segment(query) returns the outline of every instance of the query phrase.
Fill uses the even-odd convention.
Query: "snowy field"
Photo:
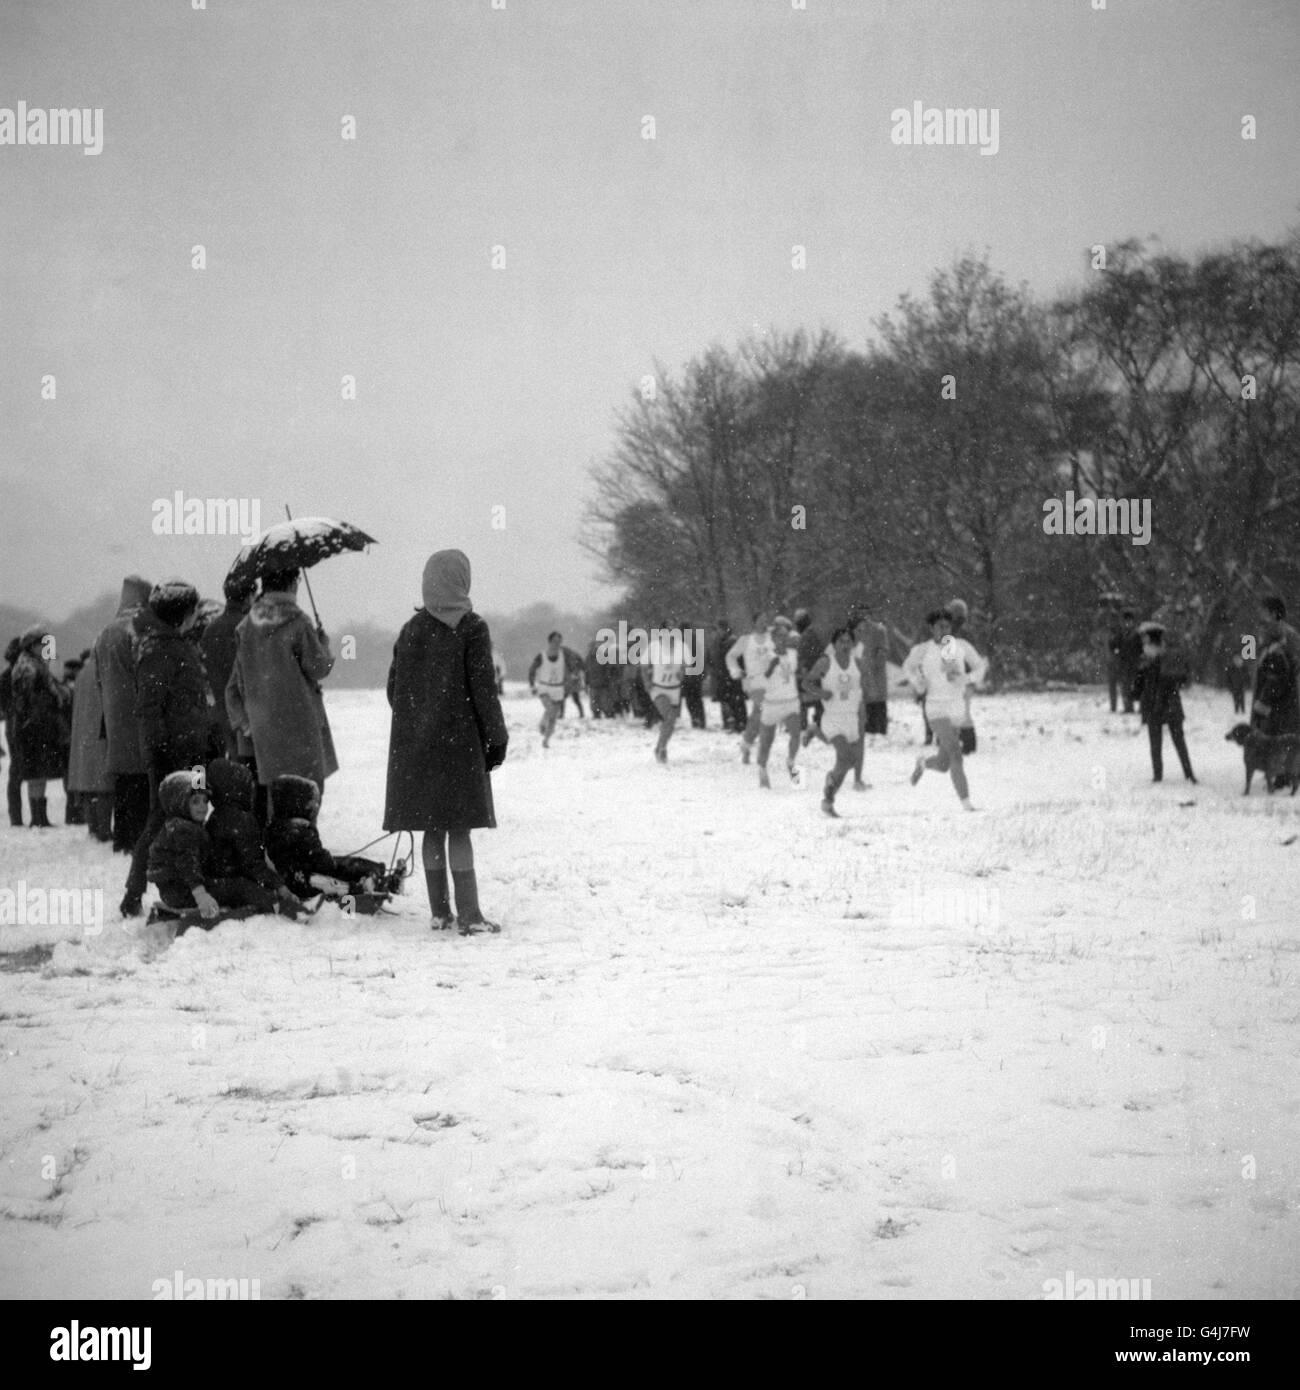
[[[946,776],[907,785],[920,722],[912,704],[894,701],[891,739],[868,753],[868,793],[841,792],[838,824],[817,811],[828,749],[808,750],[806,785],[793,787],[774,757],[772,792],[761,792],[730,735],[681,731],[661,769],[640,726],[565,722],[543,753],[531,699],[509,699],[510,759],[494,780],[500,829],[475,835],[482,904],[505,925],[501,937],[431,936],[421,877],[394,917],[348,919],[333,908],[307,926],[260,918],[162,944],[116,917],[126,865],[78,828],[0,830],[0,888],[104,889],[107,923],[97,936],[76,927],[0,925],[0,1017],[0,1296],[149,1298],[158,1279],[258,1279],[262,1298],[1043,1298],[1049,1280],[1141,1279],[1155,1299],[1295,1297],[1299,1290],[1300,797],[1244,797],[1227,695],[1198,690],[1187,696],[1188,740],[1202,786],[1188,788],[1167,745],[1165,784],[1151,786],[1144,730],[1092,691],[980,699],[980,752],[967,762],[979,815],[963,814]],[[328,701],[343,770],[327,785],[321,831],[334,850],[355,850],[379,830],[389,717],[381,692],[341,692]]]

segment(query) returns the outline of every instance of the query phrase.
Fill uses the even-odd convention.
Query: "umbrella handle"
[[[315,620],[317,632],[323,636],[323,627],[316,607],[311,589],[309,577],[306,569],[302,569],[302,576]],[[289,506],[285,503],[286,518],[292,520]]]

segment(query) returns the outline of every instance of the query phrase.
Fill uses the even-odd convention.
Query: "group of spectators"
[[[284,775],[307,779],[321,792],[337,765],[320,685],[334,664],[326,634],[296,604],[298,571],[262,575],[259,593],[254,580],[227,583],[224,605],[200,599],[195,586],[178,579],[155,585],[133,574],[124,580],[116,614],[81,660],[74,683],[54,677],[47,654],[52,641],[43,629],[33,627],[10,644],[1,689],[10,752],[9,809],[11,824],[22,825],[21,786],[26,783],[33,827],[49,827],[45,782],[66,778],[69,823],[86,823],[93,835],[132,857],[121,907],[124,917],[141,913],[151,848],[168,817],[160,792],[165,779],[224,758],[246,767],[254,780],[253,811],[261,824],[268,820],[268,788]]]

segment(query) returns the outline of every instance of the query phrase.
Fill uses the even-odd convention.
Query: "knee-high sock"
[[[451,916],[451,906],[448,888],[445,846],[445,832],[436,830],[424,832],[422,851],[431,915],[444,918]]]

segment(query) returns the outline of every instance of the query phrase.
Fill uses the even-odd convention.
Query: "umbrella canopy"
[[[375,543],[373,538],[348,523],[318,516],[292,519],[274,524],[240,551],[227,576],[226,583],[253,580],[265,574],[292,569],[306,569],[331,556],[347,550],[362,551],[367,545]]]

